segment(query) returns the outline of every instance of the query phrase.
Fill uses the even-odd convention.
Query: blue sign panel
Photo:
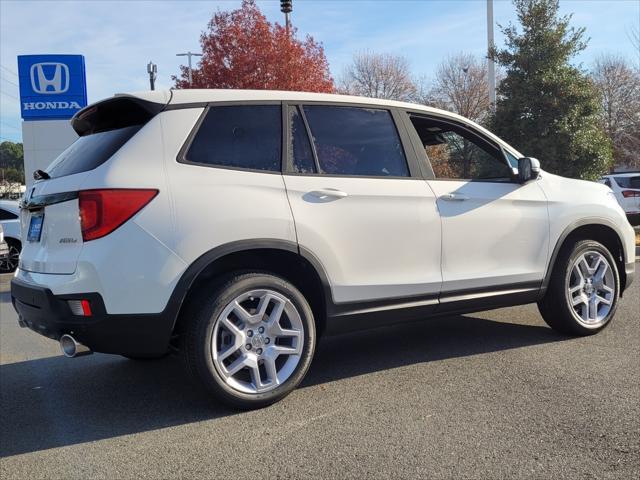
[[[19,87],[22,119],[29,120],[64,119],[72,117],[76,112],[87,105],[86,81],[84,55],[20,55],[18,59]]]

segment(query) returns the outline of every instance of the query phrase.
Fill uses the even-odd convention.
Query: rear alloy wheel
[[[21,251],[21,247],[20,243],[14,240],[8,239],[6,241],[9,248],[9,252],[8,257],[4,261],[0,262],[0,273],[12,273],[18,268],[20,251]]]
[[[198,300],[203,303],[186,333],[185,356],[190,371],[214,395],[232,406],[242,408],[256,408],[268,405],[284,397],[298,385],[308,370],[313,355],[315,339],[315,325],[310,307],[300,292],[292,285],[283,279],[269,274],[251,273],[232,276],[215,289],[202,291]]]
[[[616,264],[610,252],[600,243],[590,240],[582,240],[564,249],[558,256],[545,297],[537,304],[545,320],[551,327],[563,333],[574,335],[589,335],[597,332],[604,328],[614,316],[619,296],[619,279]]]

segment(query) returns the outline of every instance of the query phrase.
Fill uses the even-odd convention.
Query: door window
[[[289,157],[289,163],[295,173],[316,173],[315,161],[306,129],[299,107],[293,107],[289,109],[289,120],[291,135],[290,140]]]
[[[392,117],[389,110],[353,107],[315,106],[303,106],[304,113],[309,125],[317,156],[320,173],[333,175],[356,176],[409,177],[409,170],[400,139]]]
[[[210,108],[201,124],[185,157],[187,162],[215,166],[280,172],[281,166],[281,109],[279,105],[239,105],[237,106],[222,106]]]
[[[412,123],[416,130],[432,166],[436,179],[474,180],[497,181],[511,181],[512,172],[500,148],[474,133],[466,128],[453,123],[420,116],[411,116]]]

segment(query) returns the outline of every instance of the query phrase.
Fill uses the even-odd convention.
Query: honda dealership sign
[[[29,120],[65,119],[71,117],[79,110],[87,105],[86,80],[84,59],[83,55],[23,55],[18,57],[19,84],[22,119]]]

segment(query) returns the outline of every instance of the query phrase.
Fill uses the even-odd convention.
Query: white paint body
[[[204,110],[202,106],[166,111],[155,116],[108,161],[91,171],[34,183],[32,196],[99,188],[155,188],[160,193],[130,220],[107,236],[83,244],[78,216],[78,199],[47,206],[41,242],[24,242],[17,278],[27,283],[49,288],[54,294],[99,292],[109,314],[161,313],[183,273],[200,256],[217,247],[240,240],[271,239],[292,242],[312,253],[324,267],[335,304],[443,294],[476,288],[509,286],[517,283],[541,281],[549,267],[552,250],[568,227],[586,219],[605,219],[623,239],[626,262],[634,262],[634,236],[622,210],[603,185],[566,179],[542,172],[539,178],[526,184],[427,180],[416,178],[400,179],[285,175],[190,165],[175,160]],[[521,154],[486,130],[461,117],[427,107],[355,97],[287,92],[189,90],[173,92],[169,105],[209,102],[289,100],[343,102],[416,109],[461,121],[520,158]],[[135,96],[166,104],[167,92],[147,92]],[[331,188],[345,194],[322,199],[310,192]],[[442,199],[452,192],[469,198],[462,203]],[[30,213],[22,211],[23,238],[30,222]],[[80,239],[74,243],[59,243],[61,237]]]

